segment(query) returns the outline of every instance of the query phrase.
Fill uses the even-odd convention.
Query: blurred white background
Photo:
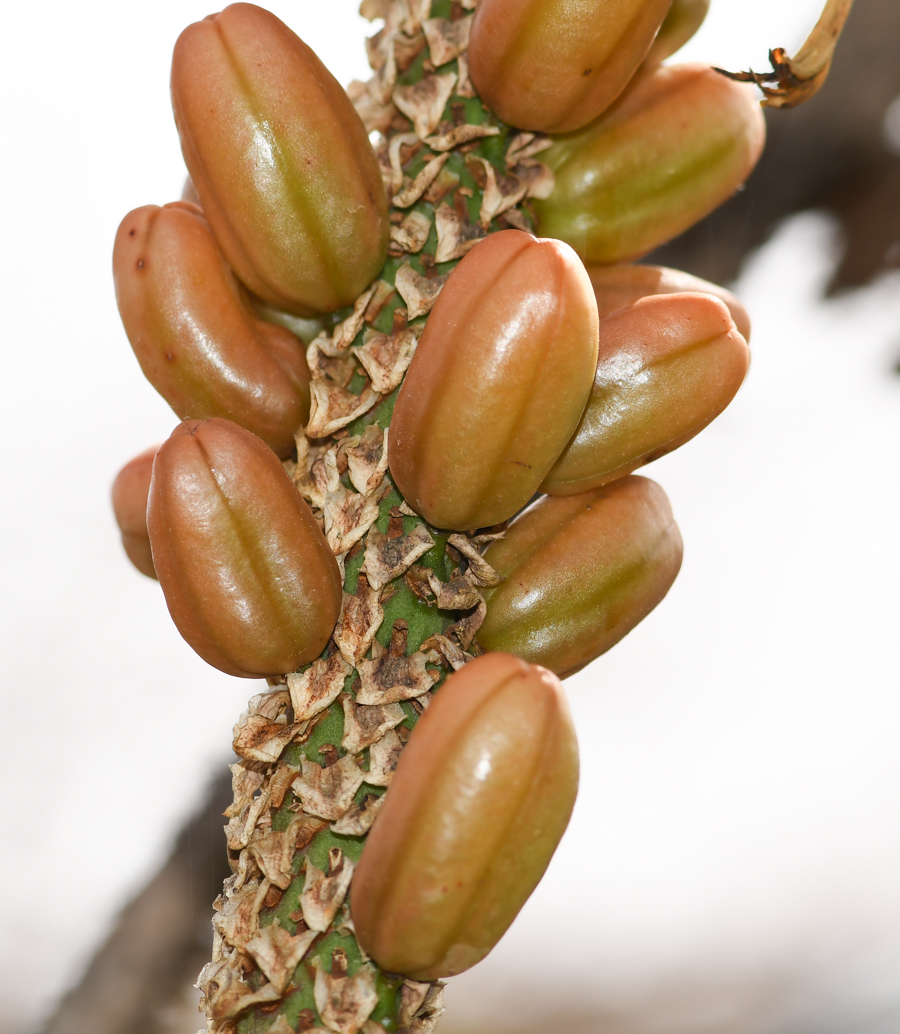
[[[583,786],[574,821],[545,881],[490,960],[450,986],[446,1030],[512,1031],[546,1015],[547,1030],[575,1032],[578,1018],[658,998],[670,1019],[692,986],[744,989],[725,996],[724,1016],[738,998],[761,1017],[757,1030],[895,1032],[900,1028],[900,680],[897,675],[897,586],[900,581],[900,378],[890,376],[900,351],[900,280],[895,276],[837,301],[817,301],[837,245],[827,220],[810,214],[792,220],[749,264],[738,286],[755,320],[751,376],[732,408],[694,443],[646,471],[668,490],[686,542],[683,572],[666,602],[618,648],[568,683],[583,750]],[[1,73],[4,110],[0,255],[5,333],[2,390],[2,727],[3,845],[0,886],[0,1032],[18,1034],[33,1026],[76,975],[122,905],[164,858],[179,825],[196,805],[212,772],[228,762],[231,726],[255,686],[209,669],[183,644],[168,618],[158,586],[132,571],[121,551],[107,498],[120,464],[169,433],[177,420],[142,377],[117,318],[110,270],[113,235],[127,210],[177,198],[185,178],[168,99],[168,60],[178,31],[211,10],[197,0],[157,0],[153,5],[52,2],[6,9]],[[759,69],[771,45],[796,48],[815,19],[821,0],[715,0],[705,27],[677,58]],[[356,0],[278,0],[269,6],[311,44],[341,82],[368,76]],[[718,1023],[716,1005],[693,1029],[704,1032]]]

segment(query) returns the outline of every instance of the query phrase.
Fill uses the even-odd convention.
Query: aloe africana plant
[[[468,76],[467,47],[473,4],[442,0],[364,0],[363,13],[386,24],[368,46],[375,77],[349,91],[368,130],[383,134],[376,152],[391,203],[389,254],[378,277],[308,345],[311,400],[309,421],[296,437],[296,458],[285,461],[294,484],[319,517],[343,576],[343,605],[329,647],[310,666],[271,678],[269,691],[254,697],[235,729],[234,799],[226,832],[234,872],[216,906],[214,956],[199,978],[210,1030],[284,1033],[321,1025],[344,1034],[433,1030],[442,1010],[440,985],[384,972],[368,959],[356,938],[346,894],[399,753],[446,672],[460,668],[481,650],[476,639],[487,609],[485,594],[500,578],[481,553],[504,529],[465,533],[431,527],[401,498],[388,471],[387,428],[424,321],[454,266],[488,234],[502,229],[535,230],[531,200],[552,198],[554,176],[538,157],[553,141],[503,124],[481,103]]]

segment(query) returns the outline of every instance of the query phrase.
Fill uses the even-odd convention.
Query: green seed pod
[[[588,264],[612,264],[637,258],[684,231],[725,201],[746,179],[762,152],[766,124],[751,88],[728,79],[704,65],[688,64],[661,68],[637,75],[615,105],[587,128],[560,139],[540,157],[555,173],[555,185],[549,199],[533,202],[541,233],[570,243]]]
[[[173,106],[184,158],[206,218],[232,269],[252,292],[276,306],[299,315],[331,311],[352,303],[379,272],[386,254],[389,228],[386,199],[379,167],[364,127],[344,90],[309,48],[278,18],[253,4],[238,3],[185,29],[175,45],[171,82]]]
[[[508,123],[522,129],[559,133],[580,129],[606,110],[623,91],[643,61],[670,6],[670,0],[522,0],[479,0],[471,31],[468,55],[471,79],[483,101]]]
[[[391,471],[398,488],[410,505],[436,527],[463,530],[487,526],[506,520],[528,502],[572,435],[584,410],[596,366],[597,344],[596,305],[588,276],[572,250],[558,241],[540,240],[520,230],[493,233],[469,252],[452,273],[438,297],[399,393],[390,427],[389,452]]]
[[[147,515],[154,564],[172,617],[181,635],[205,661],[229,674],[250,678],[287,673],[319,656],[327,643],[340,612],[342,586],[337,564],[306,502],[300,497],[274,453],[255,436],[230,421],[216,418],[204,421],[190,420],[179,425],[160,449],[154,464]]]
[[[749,367],[749,350],[723,303],[710,295],[677,294],[649,296],[600,320],[600,350],[593,388],[577,431],[540,488],[553,495],[573,495],[606,484],[670,452],[696,435],[727,407],[741,385]]]
[[[309,371],[303,346],[291,332],[258,318],[218,248],[201,211],[190,203],[176,202],[163,207],[147,206],[128,213],[116,235],[113,264],[117,299],[124,327],[144,373],[181,419],[230,418],[258,436],[284,458],[294,447],[294,432],[309,419]]]
[[[486,956],[500,939],[540,880],[566,828],[576,797],[578,774],[577,744],[562,686],[551,673],[503,653],[478,658],[450,676],[416,726],[398,764],[384,804],[369,835],[351,888],[351,912],[360,945],[385,969],[422,981],[462,973]]]
[[[153,446],[135,457],[120,470],[113,483],[111,496],[115,518],[121,533],[122,543],[127,556],[137,570],[148,577],[156,579],[146,519],[147,505],[153,462],[159,446]]]
[[[665,597],[681,566],[682,540],[665,493],[656,483],[633,475],[579,496],[541,498],[512,523],[505,538],[492,544],[484,556],[506,581],[486,592],[488,614],[476,637],[483,649],[512,652],[531,663],[543,664],[564,678],[615,645]]]
[[[732,319],[742,337],[749,343],[751,331],[751,321],[746,308],[733,293],[717,285],[685,272],[665,267],[646,265],[618,265],[614,266],[589,266],[587,271],[592,283],[601,319],[616,309],[630,305],[642,298],[653,295],[692,293],[710,294],[720,299],[728,308]]]
[[[661,26],[644,62],[644,68],[653,68],[677,51],[694,36],[704,21],[710,7],[710,0],[673,0],[672,5]]]

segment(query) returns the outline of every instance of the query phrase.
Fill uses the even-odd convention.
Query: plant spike
[[[790,58],[782,47],[768,51],[773,71],[765,73],[746,72],[732,73],[719,68],[714,69],[732,80],[743,82],[754,82],[766,95],[761,106],[786,109],[799,106],[815,95],[827,79],[836,46],[854,0],[827,0],[820,18],[795,56]],[[766,86],[772,82],[776,86]]]
[[[347,893],[351,875],[403,744],[442,678],[480,651],[472,642],[486,612],[482,589],[493,582],[488,564],[475,558],[497,535],[452,536],[429,526],[406,506],[386,471],[386,434],[398,390],[426,317],[447,275],[479,239],[496,230],[534,228],[527,201],[552,189],[552,174],[536,157],[544,138],[511,130],[485,109],[469,84],[466,61],[468,0],[363,0],[362,14],[386,20],[385,28],[367,43],[374,78],[348,90],[368,130],[384,134],[378,154],[391,206],[391,245],[379,279],[308,346],[312,400],[309,425],[297,435],[298,463],[285,463],[299,490],[317,513],[344,575],[344,606],[330,647],[307,669],[271,681],[269,691],[254,697],[235,729],[234,802],[228,810],[226,833],[233,872],[215,906],[213,958],[198,978],[209,1029],[220,1034],[289,1034],[323,1024],[340,1034],[433,1031],[443,1010],[441,983],[416,982],[380,971],[360,950],[349,914]]]

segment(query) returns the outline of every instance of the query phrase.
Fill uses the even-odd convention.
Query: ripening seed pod
[[[326,646],[340,612],[342,586],[337,564],[306,502],[302,499],[273,452],[260,439],[231,421],[215,418],[204,421],[188,420],[179,425],[159,450],[154,465],[147,515],[154,564],[171,615],[181,635],[205,661],[231,675],[254,678],[287,673],[316,658]]]
[[[574,730],[561,684],[553,674],[504,653],[477,658],[450,676],[416,726],[398,764],[384,804],[369,835],[351,887],[351,913],[360,944],[385,970],[423,981],[454,975],[471,967],[491,951],[539,882],[568,824],[577,791],[578,759]]]
[[[437,299],[397,399],[390,428],[389,451],[391,474],[407,502],[435,527],[463,530],[492,525],[507,519],[528,502],[574,432],[583,411],[597,364],[597,308],[586,271],[572,250],[558,241],[540,240],[520,230],[508,230],[492,234],[471,250],[454,270]]]
[[[113,483],[111,495],[115,518],[121,533],[122,544],[127,556],[137,570],[148,577],[157,579],[153,563],[146,516],[153,461],[158,449],[158,445],[149,448],[128,462],[118,473]]]
[[[710,0],[674,0],[647,55],[644,64],[645,69],[655,67],[677,51],[695,35],[705,19],[710,5]]]
[[[176,202],[162,207],[146,206],[129,213],[121,223],[116,238],[113,263],[117,300],[124,327],[144,374],[181,419],[229,418],[257,435],[282,458],[291,454],[295,432],[309,417],[309,373],[304,347],[290,331],[258,318],[218,248],[201,211],[189,202]]]
[[[728,307],[730,315],[742,337],[749,343],[751,330],[751,321],[745,306],[733,293],[717,285],[685,272],[665,267],[646,265],[618,265],[614,266],[591,266],[586,269],[593,285],[599,315],[601,319],[613,311],[629,305],[647,296],[689,293],[710,294],[720,299]]]
[[[631,476],[578,496],[541,498],[511,524],[505,538],[492,544],[484,557],[506,580],[496,587],[486,590],[487,616],[476,637],[486,651],[508,651],[566,677],[615,645],[665,597],[681,566],[682,540],[665,493],[657,484],[643,477]]]
[[[587,128],[560,139],[540,157],[554,172],[555,185],[548,199],[534,202],[540,232],[571,244],[587,264],[612,264],[637,258],[684,231],[725,201],[746,179],[761,154],[765,136],[765,121],[751,89],[724,77],[705,65],[690,64],[664,67],[637,75],[616,104]]]
[[[252,4],[238,3],[185,29],[175,45],[171,82],[173,106],[184,158],[204,213],[221,248],[235,273],[253,293],[276,306],[299,315],[333,311],[354,301],[379,272],[386,254],[389,228],[386,198],[378,163],[364,127],[344,90],[310,49],[279,18]]]
[[[672,0],[531,0],[480,0],[473,20],[468,54],[471,79],[483,101],[506,122],[521,129],[558,133],[580,129],[605,111],[625,88],[646,56]]]
[[[674,450],[695,436],[726,408],[739,389],[749,368],[749,350],[722,301],[704,293],[648,296],[601,319],[599,357],[592,391],[577,431],[540,488],[552,495],[574,495],[610,482]]]

